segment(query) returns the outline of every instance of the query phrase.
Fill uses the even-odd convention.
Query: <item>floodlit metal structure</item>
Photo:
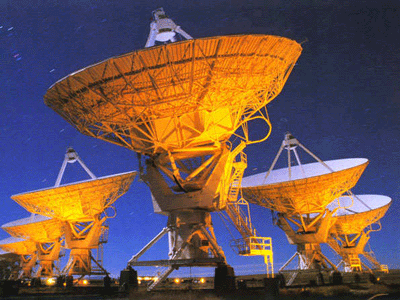
[[[0,227],[13,236],[13,237],[27,239],[34,241],[36,245],[37,253],[37,258],[39,262],[39,267],[33,277],[39,277],[43,276],[48,277],[56,275],[59,275],[60,270],[57,264],[56,264],[59,258],[61,249],[61,237],[63,234],[61,222],[56,219],[52,219],[44,216],[32,214],[32,216],[7,223]]]
[[[381,229],[380,219],[385,215],[392,202],[390,197],[379,195],[353,195],[354,203],[350,209],[345,207],[349,207],[353,199],[348,196],[339,197],[327,207],[332,210],[336,210],[334,217],[336,220],[335,224],[331,229],[328,244],[342,257],[342,261],[339,263],[338,267],[342,266],[345,272],[360,271],[364,269],[370,270],[369,266],[360,260],[361,256],[365,257],[374,269],[388,271],[387,265],[381,265],[375,257],[372,251],[366,251],[365,248],[370,238],[370,233]]]
[[[180,266],[225,264],[225,257],[214,236],[210,212],[222,210],[237,200],[240,181],[245,167],[243,149],[249,138],[247,123],[254,119],[262,119],[270,127],[268,115],[262,109],[280,93],[303,48],[296,42],[282,37],[250,34],[191,39],[152,47],[108,59],[78,71],[55,83],[45,94],[45,103],[83,133],[130,149],[138,153],[141,166],[141,179],[150,187],[155,212],[168,215],[167,227],[129,261],[129,265],[140,265],[137,259],[165,234],[169,235],[169,260],[143,263],[165,265],[170,268],[160,277],[165,277]],[[174,31],[179,33],[173,22],[165,16],[164,10],[155,10],[149,40],[170,41]],[[229,140],[233,134],[245,142],[234,149]],[[148,160],[142,159],[143,154]]]
[[[19,268],[14,271],[18,272],[11,274],[11,279],[31,278],[33,269],[36,265],[37,260],[37,256],[36,245],[34,241],[30,240],[21,239],[21,238],[10,237],[0,241],[0,249],[7,252],[16,254],[20,256]]]
[[[82,276],[86,275],[107,274],[107,271],[103,268],[101,252],[102,243],[106,242],[106,236],[108,228],[105,224],[106,219],[113,216],[109,216],[104,212],[109,208],[113,208],[113,203],[120,197],[127,192],[136,175],[136,172],[129,172],[98,178],[94,176],[82,161],[73,149],[69,148],[65,156],[55,187],[14,195],[11,198],[30,212],[39,214],[62,221],[65,235],[65,243],[67,249],[71,249],[68,263],[61,272],[70,275],[78,275]],[[60,185],[67,163],[73,163],[78,161],[92,179],[68,184]],[[95,258],[92,254],[92,249],[97,249],[98,257]]]
[[[268,172],[257,174],[243,178],[242,189],[245,199],[250,202],[267,208],[277,213],[275,222],[285,233],[290,244],[297,244],[297,251],[280,270],[284,269],[295,257],[298,257],[298,270],[327,268],[331,267],[335,270],[336,266],[321,252],[320,243],[326,243],[331,226],[335,223],[334,212],[327,209],[328,204],[354,186],[368,164],[368,160],[363,158],[322,161],[297,140],[293,135],[287,133],[277,154]],[[302,164],[297,150],[298,146],[318,162]],[[288,167],[274,170],[275,165],[284,150],[286,150],[288,157],[287,161]],[[293,154],[295,158],[294,163],[292,159]]]

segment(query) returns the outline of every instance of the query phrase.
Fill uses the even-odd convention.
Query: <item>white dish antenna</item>
[[[350,196],[344,196],[340,197],[330,204],[328,205],[328,209],[332,211],[339,206],[340,208],[336,210],[334,218],[337,220],[335,224],[334,229],[340,234],[358,234],[370,225],[380,220],[386,213],[391,204],[392,200],[390,197],[379,195],[370,195],[353,195],[354,203],[352,205],[352,200]]]
[[[265,172],[243,178],[242,187],[254,187],[275,184],[309,178],[317,177],[332,173],[333,172],[338,172],[355,167],[357,167],[368,162],[368,159],[364,158],[351,158],[347,159],[343,159],[324,161],[329,168],[318,162],[294,166],[291,167],[291,178],[289,178],[289,172],[288,168],[283,168],[274,170],[267,174],[269,172]]]
[[[25,218],[13,221],[12,221],[1,226],[1,228],[5,229],[3,228],[13,227],[26,225],[40,222],[44,221],[51,220],[51,218],[45,216],[32,214],[30,217]]]
[[[324,211],[327,205],[347,191],[355,185],[368,163],[368,160],[364,158],[352,158],[327,161],[322,164],[318,162],[291,167],[290,173],[288,168],[274,170],[246,177],[242,181],[242,190],[246,199],[250,202],[273,210],[291,215],[296,214],[301,214],[316,213]]]
[[[365,195],[353,195],[354,203],[350,208],[345,208],[350,206],[352,200],[350,196],[344,196],[340,197],[333,202],[327,208],[331,210],[339,206],[340,207],[336,212],[336,216],[341,216],[350,215],[367,212],[373,210],[384,207],[392,202],[392,200],[390,197],[382,195],[367,194]]]
[[[33,241],[22,239],[20,238],[10,237],[0,241],[0,247],[2,250],[21,255],[30,255],[36,252],[36,245]]]
[[[11,236],[20,238],[29,239],[39,243],[53,242],[61,237],[62,233],[62,226],[60,221],[55,219],[50,218],[46,216],[32,214],[30,217],[25,218],[13,221],[5,224],[0,227],[11,235]]]

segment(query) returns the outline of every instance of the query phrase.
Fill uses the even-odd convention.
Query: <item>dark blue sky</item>
[[[382,231],[371,234],[371,246],[380,262],[392,268],[400,268],[398,222],[400,187],[398,176],[400,163],[400,6],[397,1],[200,1],[91,1],[85,0],[63,1],[0,1],[0,126],[1,176],[0,197],[2,205],[0,216],[1,224],[27,216],[27,212],[10,199],[11,195],[54,185],[66,148],[72,145],[97,177],[137,169],[136,155],[129,150],[82,135],[43,103],[43,96],[50,85],[72,72],[107,58],[143,48],[149,32],[149,24],[152,10],[162,6],[173,20],[194,37],[200,37],[240,33],[260,33],[284,36],[300,42],[308,40],[303,46],[303,52],[282,93],[268,106],[273,128],[271,137],[265,142],[247,147],[249,166],[246,174],[264,171],[269,167],[286,131],[290,131],[305,145],[323,160],[366,156],[371,161],[353,192],[357,194],[380,194],[390,196],[393,200],[392,206],[382,221]],[[115,274],[125,267],[127,260],[166,225],[166,218],[153,213],[149,190],[143,183],[135,181],[130,191],[115,204],[119,215],[109,222],[110,228],[109,242],[105,247],[105,267]],[[273,237],[276,270],[295,252],[279,228],[272,226],[270,213],[264,209],[252,207],[254,222],[260,234]],[[240,273],[250,268],[258,272],[263,272],[263,258],[239,258],[229,247],[230,236],[217,216],[213,216],[217,237],[227,256],[228,261]],[[163,239],[144,259],[167,258],[167,243]],[[65,182],[87,179],[77,166],[69,166]],[[262,128],[251,127],[252,132],[261,134]],[[0,232],[0,238],[8,237],[5,232]],[[330,250],[325,253],[334,259]]]

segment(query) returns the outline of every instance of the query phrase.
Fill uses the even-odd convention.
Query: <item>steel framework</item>
[[[140,265],[137,259],[162,236],[167,233],[169,237],[169,268],[160,278],[167,277],[177,266],[198,264],[203,265],[226,264],[225,257],[214,236],[210,212],[224,210],[227,206],[229,195],[237,194],[236,184],[241,177],[235,157],[243,150],[243,146],[233,147],[228,140],[234,135],[246,143],[250,142],[247,122],[256,119],[262,119],[269,128],[268,134],[262,140],[268,137],[270,130],[269,116],[261,110],[280,93],[302,50],[297,42],[281,37],[251,34],[214,37],[194,39],[187,35],[188,40],[151,47],[109,59],[76,72],[55,83],[45,94],[45,103],[69,122],[82,133],[131,149],[139,154],[141,179],[149,186],[152,196],[154,211],[168,216],[167,227],[129,261],[129,265]],[[152,46],[156,40],[163,42],[173,41],[177,32],[185,36],[176,24],[166,16],[162,8],[153,12],[153,20],[147,46]],[[165,264],[164,259],[152,264]],[[148,157],[144,161],[142,155]]]

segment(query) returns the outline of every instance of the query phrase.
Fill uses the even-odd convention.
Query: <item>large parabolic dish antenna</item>
[[[336,210],[334,218],[336,222],[331,229],[331,236],[327,243],[343,258],[339,265],[343,264],[345,272],[350,272],[356,270],[360,271],[364,268],[369,269],[367,265],[361,261],[360,256],[364,256],[374,267],[386,272],[388,272],[388,267],[379,263],[371,251],[365,251],[364,249],[370,238],[370,232],[380,230],[382,226],[371,226],[375,223],[378,223],[380,219],[384,216],[390,206],[392,201],[390,197],[379,195],[353,195],[354,203],[352,206],[352,199],[348,196],[342,196],[328,206],[329,210]]]
[[[136,175],[136,171],[123,173],[74,183],[15,195],[11,196],[11,198],[30,212],[40,214],[51,218],[55,218],[63,221],[92,220],[94,216],[103,212],[106,208],[110,206],[121,196],[128,190]]]
[[[266,178],[267,172],[254,175],[243,178],[242,183],[242,190],[246,199],[251,203],[259,205],[275,211],[281,212],[290,215],[301,215],[309,213],[319,213],[324,211],[329,203],[355,185],[368,164],[368,160],[364,158],[355,158],[351,159],[343,159],[327,161],[324,162],[329,168],[318,162],[306,164],[301,166],[295,166],[291,167],[290,178],[288,168],[272,170]]]
[[[59,259],[59,257],[61,246],[61,240],[60,238],[63,234],[61,222],[56,219],[52,219],[45,216],[37,215],[33,215],[30,217],[24,218],[2,225],[2,228],[12,236],[18,238],[22,238],[30,240],[36,243],[37,256],[40,266],[34,276],[53,276],[55,267],[54,262]],[[32,264],[34,264],[34,256],[32,259]],[[28,267],[26,274],[29,274],[29,269]],[[25,265],[29,267],[29,264]]]
[[[37,215],[32,216],[7,223],[1,226],[1,228],[8,232],[11,236],[19,238],[30,239],[36,242],[43,243],[57,240],[63,234],[61,228],[61,224],[59,220],[49,218],[45,216]]]
[[[144,49],[109,59],[76,72],[57,82],[45,94],[45,103],[78,129],[81,133],[123,146],[140,153],[148,155],[209,144],[227,140],[237,128],[278,95],[282,89],[302,50],[300,44],[287,38],[265,35],[234,35],[188,40]]]
[[[350,234],[358,234],[370,225],[380,220],[386,213],[390,206],[392,201],[390,197],[379,195],[358,195],[354,197],[354,204],[349,208],[344,208],[350,206],[352,202],[351,196],[344,196],[340,197],[334,202],[328,206],[328,209],[332,209],[338,206],[338,201],[341,208],[338,209],[334,218],[337,220],[334,226],[334,230],[339,234],[349,235]]]
[[[31,240],[27,240],[19,238],[11,237],[10,237],[0,241],[0,248],[5,251],[7,252],[14,253],[20,255],[32,255],[36,250],[36,243]]]

